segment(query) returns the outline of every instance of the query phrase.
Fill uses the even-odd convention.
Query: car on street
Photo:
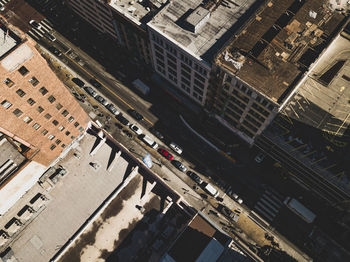
[[[153,127],[152,127],[149,129],[150,131],[151,132],[159,139],[162,140],[164,139],[164,136],[157,130]]]
[[[133,124],[128,127],[138,135],[141,135],[143,132],[139,127],[134,124]]]
[[[181,147],[180,147],[176,144],[173,142],[171,142],[169,146],[171,146],[169,147],[177,153],[177,154],[181,155],[183,151]]]
[[[86,86],[85,88],[84,86],[84,90],[93,97],[95,98],[98,94],[90,87]]]
[[[135,110],[133,109],[129,109],[128,112],[132,117],[138,121],[144,120],[143,119],[144,117],[139,113]]]
[[[95,87],[98,88],[102,87],[102,84],[100,83],[96,80],[92,78],[92,79],[89,80],[90,84],[91,84]]]
[[[41,25],[34,20],[30,20],[29,23],[31,25],[35,28],[37,29],[41,29],[43,27]]]
[[[116,116],[116,119],[120,121],[123,125],[128,125],[129,124],[129,120],[127,119],[123,116],[121,115],[123,114],[120,114]]]
[[[103,105],[106,106],[108,105],[108,101],[106,99],[99,95],[98,95],[94,98]]]
[[[255,157],[255,161],[258,163],[261,163],[264,159],[266,155],[265,154],[261,152],[262,153],[260,153]]]
[[[188,176],[198,184],[199,184],[199,185],[203,183],[203,181],[196,173],[192,171],[188,171],[187,174]]]
[[[56,48],[52,46],[51,46],[48,48],[50,52],[51,52],[55,55],[59,57],[63,54]]]
[[[187,170],[186,166],[179,161],[177,160],[173,160],[172,163],[176,168],[183,172],[186,172]]]
[[[117,115],[121,113],[117,110],[117,109],[113,104],[108,104],[106,107],[108,110],[116,116]]]
[[[72,78],[72,82],[79,86],[79,87],[83,87],[85,84],[81,79],[77,78]]]
[[[167,159],[170,160],[173,160],[173,156],[166,150],[162,148],[161,148],[157,151],[162,155]]]
[[[128,130],[124,129],[123,132],[127,137],[132,138],[133,136],[132,135]]]

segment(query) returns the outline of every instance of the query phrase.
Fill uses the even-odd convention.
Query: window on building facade
[[[47,113],[44,117],[47,119],[50,119],[52,116],[51,115]]]
[[[79,129],[79,132],[83,132],[84,130],[83,126],[82,128],[81,126]]]
[[[53,144],[50,146],[50,150],[54,150],[56,147],[57,146]]]
[[[22,89],[18,89],[16,92],[20,97],[24,97],[26,94]]]
[[[67,110],[64,110],[62,113],[62,115],[66,117],[69,113]]]
[[[48,92],[48,91],[45,87],[41,87],[39,90],[39,92],[43,95],[47,94]]]
[[[44,107],[43,109],[40,105],[39,107],[38,105],[37,110],[40,114],[41,113],[44,111]]]
[[[64,147],[67,145],[63,144],[61,146],[62,148],[66,148]]]
[[[54,120],[52,121],[53,125],[57,126],[59,123],[57,120]]]
[[[57,103],[56,105],[56,109],[59,110],[63,107],[60,103]]]
[[[36,123],[32,126],[35,130],[37,130],[42,126],[40,124]]]
[[[3,100],[1,103],[1,104],[4,108],[9,109],[12,105],[12,103],[11,103],[7,100]]]
[[[59,128],[59,131],[62,131],[66,128],[63,126],[59,126],[58,130]]]
[[[7,78],[4,80],[4,82],[7,86],[11,88],[14,84],[14,83],[11,79]]]
[[[58,145],[61,143],[61,140],[58,139],[54,142]]]
[[[20,117],[23,113],[20,109],[16,108],[13,112],[13,113],[16,117]]]
[[[65,133],[66,136],[69,136],[70,134],[69,130],[68,132],[67,130]]]
[[[76,121],[74,124],[75,127],[78,127],[79,125],[78,121],[77,123]]]
[[[31,98],[30,97],[27,101],[28,104],[32,106],[33,105],[36,103],[35,100],[34,100]]]
[[[56,98],[53,96],[51,94],[48,98],[48,100],[51,104],[52,103],[56,101]]]
[[[19,73],[23,76],[27,75],[29,72],[29,71],[25,66],[21,66],[18,70]]]
[[[69,121],[70,123],[74,121],[74,117],[70,116],[68,119],[68,123]]]
[[[32,122],[32,118],[28,116],[25,116],[23,119],[24,122],[28,124],[31,122]]]
[[[52,140],[56,137],[54,135],[50,134],[48,137],[49,140]]]
[[[29,80],[29,81],[34,87],[38,85],[39,83],[38,78],[37,80],[34,76],[30,79]]]
[[[45,129],[44,130],[43,129],[41,133],[43,133],[41,134],[45,136],[48,132],[49,131]]]

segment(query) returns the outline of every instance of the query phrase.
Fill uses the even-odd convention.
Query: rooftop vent
[[[246,57],[242,55],[239,51],[235,51],[231,53],[231,58],[226,50],[224,57],[225,61],[230,62],[232,63],[234,67],[238,70],[240,70],[244,63],[246,59]]]
[[[200,28],[205,24],[210,17],[210,11],[206,9],[201,6],[198,6],[197,8],[193,10],[191,14],[185,19],[185,21],[187,25],[189,30],[195,33],[197,33]]]

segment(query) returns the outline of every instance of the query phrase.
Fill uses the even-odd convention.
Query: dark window
[[[41,133],[45,136],[48,132],[48,130],[44,129]]]
[[[70,134],[69,130],[68,132],[67,130],[65,133],[66,136],[69,136]]]
[[[62,115],[66,117],[69,113],[67,110],[64,110],[62,113]]]
[[[34,100],[31,98],[30,97],[27,101],[29,105],[30,103],[31,107],[33,105],[36,103],[35,100]]]
[[[59,122],[57,120],[53,120],[52,123],[56,126],[57,126]]]
[[[54,142],[58,145],[61,143],[61,140],[58,139]]]
[[[13,111],[13,113],[16,117],[20,117],[23,113],[22,111],[17,108]]]
[[[50,114],[46,114],[44,117],[47,119],[50,119],[52,116]]]
[[[26,94],[22,89],[18,89],[16,92],[20,97],[24,97]]]
[[[48,90],[44,87],[41,87],[39,90],[39,91],[42,95],[46,95],[44,94],[48,93]]]
[[[12,87],[14,84],[14,83],[11,79],[7,78],[4,80],[4,82],[8,87]]]
[[[40,114],[41,113],[44,111],[44,107],[43,109],[40,105],[39,107],[38,105],[37,110]]]
[[[56,105],[57,110],[60,110],[63,106],[59,103],[57,104]]]
[[[57,99],[53,96],[51,94],[48,98],[48,100],[51,104],[52,103]]]
[[[75,127],[78,127],[79,125],[78,121],[77,123],[76,121],[74,124]]]
[[[23,76],[24,76],[29,73],[29,71],[25,66],[21,66],[18,70],[19,73]]]
[[[50,150],[54,150],[56,147],[57,146],[53,144],[50,146]]]

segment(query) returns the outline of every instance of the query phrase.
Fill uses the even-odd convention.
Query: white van
[[[211,195],[216,198],[219,194],[219,191],[210,184],[208,183],[204,188],[205,191]]]
[[[158,148],[158,144],[152,139],[148,136],[146,135],[145,134],[142,138],[143,141],[148,145],[154,149],[157,149]]]

